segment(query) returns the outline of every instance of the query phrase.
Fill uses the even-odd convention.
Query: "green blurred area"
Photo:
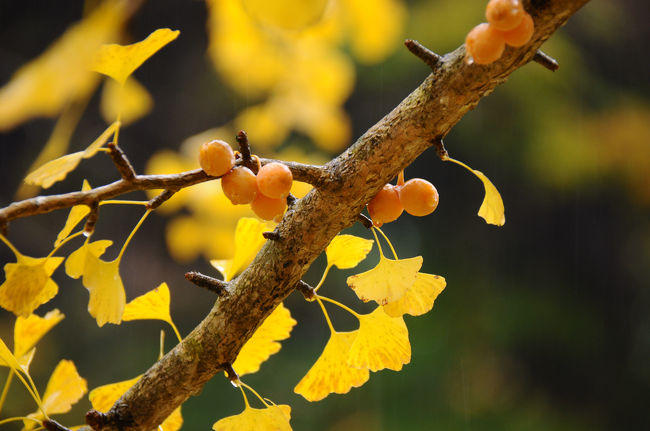
[[[373,373],[369,382],[345,395],[334,395],[314,404],[291,392],[326,344],[327,328],[319,308],[293,293],[286,302],[298,324],[283,349],[244,381],[275,402],[291,405],[294,430],[633,430],[650,428],[650,290],[650,59],[644,53],[650,41],[650,5],[639,1],[592,0],[544,45],[545,52],[558,59],[561,67],[554,74],[534,64],[525,66],[463,118],[444,142],[452,156],[485,173],[500,190],[506,207],[505,227],[488,226],[475,215],[482,200],[482,184],[460,167],[440,162],[433,151],[425,152],[406,172],[407,177],[423,177],[434,183],[440,193],[440,206],[434,214],[421,219],[406,215],[385,227],[401,257],[424,256],[424,271],[445,276],[448,285],[430,314],[407,319],[413,352],[412,361],[400,372]],[[200,2],[148,1],[128,27],[135,41],[161,26],[182,29],[180,38],[134,73],[155,98],[154,112],[120,133],[121,142],[139,173],[152,153],[163,148],[175,149],[185,137],[229,121],[247,102],[219,81],[206,57],[205,6]],[[91,388],[141,374],[158,356],[159,329],[165,329],[170,349],[172,332],[159,322],[128,322],[99,329],[86,311],[87,294],[80,283],[56,272],[61,294],[41,309],[60,308],[67,318],[39,344],[32,374],[42,391],[59,358],[73,359]],[[149,218],[128,249],[121,270],[129,300],[166,280],[172,292],[172,316],[184,335],[209,311],[213,297],[189,285],[182,276],[188,270],[213,271],[203,259],[183,266],[170,260],[163,237],[167,220],[157,215]],[[27,2],[0,3],[0,83],[5,83],[20,65],[37,54],[81,14],[81,6]],[[389,111],[427,76],[427,67],[402,48],[385,62],[374,66],[357,66],[356,90],[346,105],[357,137]],[[468,30],[482,20],[484,1],[425,0],[409,2],[409,21],[403,34],[442,54],[461,45]],[[22,177],[50,133],[54,120],[38,119],[0,136],[0,206],[9,205]],[[219,418],[239,412],[243,406],[240,395],[219,375],[182,407],[186,430],[207,429]],[[66,212],[12,222],[10,239],[22,251],[31,256],[46,255]],[[121,207],[103,209],[97,236],[122,241],[140,217],[140,210]],[[77,190],[85,177],[95,186],[117,179],[109,160],[102,160],[83,166],[50,193]],[[95,95],[74,137],[75,150],[90,142],[103,128]],[[332,271],[323,292],[363,310],[344,279],[356,271]],[[15,381],[2,417],[24,414],[36,409]],[[86,400],[60,420],[67,425],[79,424],[90,403]],[[11,341],[14,316],[0,312],[0,337]],[[319,258],[304,279],[315,285],[326,263]],[[14,261],[10,251],[0,248],[0,263]],[[333,318],[343,326],[355,323],[333,311]],[[376,249],[364,263],[363,270],[376,262]],[[358,226],[348,232],[371,237]]]

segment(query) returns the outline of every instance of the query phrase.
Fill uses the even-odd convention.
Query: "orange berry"
[[[383,224],[396,220],[400,216],[404,209],[400,201],[397,187],[387,183],[368,204],[368,210],[374,225],[379,227]]]
[[[268,197],[278,199],[282,199],[287,197],[291,189],[293,178],[292,173],[286,165],[276,162],[272,162],[261,167],[257,175],[257,182],[259,190],[261,193]]]
[[[526,12],[521,22],[518,26],[511,30],[502,32],[505,43],[513,47],[520,47],[524,45],[529,41],[532,36],[534,32],[534,23],[532,17]]]
[[[248,204],[253,201],[257,194],[257,180],[255,175],[250,169],[240,166],[234,168],[234,169],[222,177],[221,182],[222,189],[226,197],[234,204]]]
[[[203,143],[200,148],[199,161],[202,169],[210,176],[221,176],[227,173],[233,166],[235,162],[235,156],[233,151],[229,144],[220,140],[212,140],[214,141]]]
[[[258,193],[254,200],[252,201],[251,208],[256,215],[262,219],[267,221],[272,220],[279,221],[284,212],[286,205],[286,200],[281,198],[277,199],[268,197],[261,193]]]
[[[467,35],[465,43],[467,52],[473,59],[475,63],[483,65],[489,64],[497,60],[502,54],[505,48],[505,42],[501,33],[496,30],[486,23],[481,23],[473,28]]]
[[[513,29],[519,25],[525,12],[520,0],[490,0],[487,5],[486,10],[486,16],[488,23],[498,30],[505,31]]]
[[[409,180],[402,186],[398,190],[400,201],[403,206],[405,211],[410,214],[416,216],[424,216],[430,214],[437,208],[439,201],[439,195],[434,185],[424,179],[414,178]]]

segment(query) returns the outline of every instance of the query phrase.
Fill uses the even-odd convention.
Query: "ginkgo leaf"
[[[350,348],[347,364],[352,367],[376,371],[386,368],[397,371],[401,370],[403,365],[409,363],[411,358],[411,349],[407,328],[402,317],[392,317],[387,315],[381,307],[377,307],[372,313],[359,316],[360,324],[358,335]]]
[[[93,408],[103,413],[107,413],[117,400],[142,377],[138,376],[132,379],[115,383],[104,385],[96,388],[91,391],[88,396]],[[181,413],[181,407],[179,406],[169,415],[161,425],[163,431],[176,431],[181,428],[183,421]]]
[[[426,313],[432,309],[435,300],[444,289],[446,285],[446,281],[443,277],[436,275],[424,273],[418,273],[415,282],[400,299],[394,302],[389,302],[383,306],[384,311],[391,317],[399,317],[405,314],[409,314],[413,316],[418,316]]]
[[[86,215],[90,212],[90,208],[86,205],[77,205],[72,207],[66,220],[66,222],[63,228],[59,233],[54,243],[54,246],[57,247],[63,240],[69,236],[72,231]],[[87,191],[91,189],[91,187],[87,180],[84,179],[81,191]]]
[[[58,286],[50,277],[63,260],[63,257],[53,257],[35,258],[17,254],[17,263],[7,263],[4,268],[6,279],[0,287],[0,306],[19,316],[28,317],[39,306],[47,302],[57,294]]]
[[[87,256],[90,255],[97,258],[101,256],[109,246],[111,246],[113,242],[110,240],[100,240],[91,243],[87,243],[69,255],[66,261],[65,266],[66,273],[72,278],[77,279],[83,275]]]
[[[129,45],[108,44],[101,47],[96,58],[92,69],[98,72],[111,77],[123,85],[128,76],[150,57],[163,47],[178,37],[180,30],[173,31],[167,28],[156,30],[145,39],[139,42]]]
[[[340,269],[348,269],[356,267],[366,256],[372,248],[374,241],[351,235],[343,234],[345,235],[337,235],[330,243],[326,249],[326,254],[328,262],[328,266],[336,266]]]
[[[293,327],[297,323],[291,316],[289,310],[281,303],[264,321],[258,328],[249,340],[245,343],[232,366],[239,376],[256,372],[259,370],[261,364],[268,359],[271,355],[276,353],[281,349],[281,345],[278,341],[289,338]]]
[[[365,302],[373,300],[382,305],[400,299],[413,284],[415,282],[416,276],[422,264],[422,256],[417,256],[412,258],[395,260],[387,258],[381,255],[378,265],[372,269],[363,273],[348,277],[347,283],[355,292],[360,299]]]
[[[150,112],[153,105],[153,100],[147,89],[133,77],[129,77],[123,86],[112,80],[106,80],[104,84],[100,108],[102,116],[107,123],[114,121],[118,116],[123,125],[131,124],[145,115]]]
[[[326,397],[331,393],[346,394],[352,387],[359,387],[369,380],[369,372],[367,368],[356,368],[348,365],[348,357],[353,344],[358,335],[359,331],[350,332],[332,332],[329,340],[320,356],[308,372],[294,388],[294,392],[301,395],[309,401],[318,401]]]
[[[483,183],[485,191],[485,195],[480,208],[479,207],[478,215],[484,219],[487,223],[499,226],[503,226],[505,223],[505,211],[503,201],[500,194],[494,185],[482,172],[473,169],[464,163],[446,156],[442,160],[450,161],[464,167],[478,177]]]
[[[69,360],[61,360],[53,372],[48,382],[45,393],[42,398],[43,402],[43,408],[48,415],[64,413],[70,411],[72,405],[78,401],[87,391],[87,383],[85,379],[80,377],[73,362]]]
[[[25,374],[29,374],[29,368],[33,359],[35,355],[36,349],[34,346],[28,353],[26,353],[19,358],[18,359],[20,366],[24,372]],[[0,365],[6,365],[1,363],[0,363]]]
[[[162,320],[171,324],[170,305],[170,292],[167,284],[163,282],[156,288],[132,300],[125,306],[122,320],[126,321],[151,319],[154,320]]]
[[[99,258],[108,246],[113,243],[109,240],[102,240],[91,243],[87,243],[83,245],[69,256],[66,262],[66,273],[74,279],[83,276],[82,283],[89,291],[90,295],[88,307],[89,313],[96,319],[98,326],[102,326],[106,323],[112,323],[117,324],[121,323],[123,313],[126,302],[126,296],[119,272],[119,259],[107,262]]]
[[[227,417],[220,420],[213,424],[212,429],[215,431],[240,431],[244,430],[267,431],[291,431],[292,429],[289,423],[291,408],[287,405],[271,405],[261,409],[253,408],[247,405],[243,412],[237,415]]]
[[[69,172],[74,170],[82,159],[92,157],[106,142],[109,138],[120,126],[120,122],[114,122],[88,147],[83,151],[71,153],[46,163],[30,173],[24,180],[26,183],[40,186],[44,188],[48,188],[55,183],[65,178]]]
[[[229,281],[242,270],[248,266],[262,246],[266,240],[262,235],[263,232],[274,229],[272,224],[261,222],[256,219],[247,217],[239,219],[235,232],[235,247],[234,258],[227,260],[212,260],[211,264],[224,275],[225,281]]]
[[[16,320],[14,328],[14,353],[17,358],[20,358],[36,345],[40,339],[65,317],[57,308],[50,311],[43,317],[33,314],[27,317],[20,316]]]
[[[2,339],[0,337],[0,364],[11,367],[14,371],[18,372],[22,369],[20,364],[16,358],[8,348]]]
[[[100,386],[90,391],[88,397],[94,409],[100,412],[106,413],[121,396],[140,379],[141,375],[129,380],[109,384]]]
[[[126,296],[122,281],[119,272],[119,260],[107,262],[93,256],[87,256],[84,268],[83,284],[89,291],[90,295],[88,307],[89,312],[96,320],[99,327],[101,327],[106,323],[120,324],[126,302]]]

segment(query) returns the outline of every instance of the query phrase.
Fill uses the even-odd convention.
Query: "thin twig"
[[[537,63],[541,65],[547,69],[554,72],[558,70],[560,66],[558,62],[553,58],[547,54],[540,50],[537,50],[532,60]]]
[[[373,224],[372,220],[368,217],[361,213],[360,212],[357,216],[357,221],[358,221],[363,224],[364,227],[368,229],[371,229],[373,225]]]
[[[262,233],[262,234],[265,239],[275,241],[279,241],[281,238],[280,234],[276,231],[266,231]]]
[[[425,47],[417,41],[412,39],[408,39],[403,43],[409,50],[412,53],[422,60],[426,64],[434,71],[439,65],[442,59],[442,57]]]
[[[236,140],[238,142],[243,162],[247,164],[252,161],[250,147],[248,140],[247,135],[245,131],[242,130],[237,133]]]
[[[294,206],[297,200],[297,199],[293,194],[289,193],[286,198],[287,205],[289,208],[290,209]]]
[[[431,142],[434,147],[435,147],[436,153],[441,160],[444,161],[448,159],[448,153],[444,145],[444,143],[442,137],[435,137]]]
[[[164,191],[149,201],[146,206],[147,209],[154,210],[157,208],[173,196],[176,192],[176,190],[169,189],[165,189]]]
[[[84,228],[84,233],[88,235],[93,234],[95,226],[99,216],[99,204],[96,200],[89,205],[90,211],[87,217],[86,222]]]
[[[124,180],[128,181],[132,181],[136,176],[135,170],[129,161],[125,154],[114,142],[109,142],[107,146],[109,150],[109,154],[121,176]]]
[[[296,286],[295,289],[301,293],[302,293],[306,300],[310,302],[314,301],[316,296],[315,289],[307,283],[301,280],[300,280]]]
[[[188,272],[184,275],[186,279],[197,286],[204,288],[216,294],[221,297],[228,294],[228,283],[224,281],[202,274],[198,272]]]
[[[78,191],[62,194],[46,196],[40,196],[13,203],[6,207],[0,209],[0,223],[5,223],[14,219],[47,213],[60,209],[69,208],[76,205],[90,205],[94,202],[99,202],[137,190],[165,189],[178,190],[192,186],[199,183],[216,179],[208,175],[201,168],[176,174],[162,175],[137,175],[131,180],[122,179],[109,184],[85,191]],[[277,162],[285,164],[292,172],[294,180],[308,183],[320,188],[326,183],[329,177],[325,168],[318,166],[310,165],[294,162],[288,162],[269,159],[262,159],[262,164]]]

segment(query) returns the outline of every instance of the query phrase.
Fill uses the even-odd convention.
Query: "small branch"
[[[408,49],[409,51],[419,58],[433,70],[437,68],[442,60],[442,57],[425,47],[417,41],[412,39],[408,39],[403,43]]]
[[[249,146],[247,135],[245,131],[241,130],[236,136],[236,140],[239,145],[243,163],[247,164],[251,162],[252,160],[250,149],[250,144]]]
[[[295,289],[296,290],[303,294],[303,295],[307,301],[311,302],[315,300],[316,296],[315,289],[304,281],[300,280],[296,286]]]
[[[86,222],[84,228],[84,234],[89,235],[93,233],[97,221],[99,216],[99,203],[96,201],[89,205],[90,211],[87,217]]]
[[[262,234],[265,239],[273,241],[279,241],[281,238],[280,234],[276,231],[266,231],[262,233]]]
[[[2,220],[1,222],[0,220],[0,234],[6,237],[8,235],[9,223],[6,221]]]
[[[532,60],[537,63],[541,65],[547,69],[553,72],[557,71],[560,67],[558,61],[553,58],[547,54],[540,50],[537,50]]]
[[[85,418],[86,424],[90,426],[94,430],[99,430],[103,428],[106,424],[108,422],[108,418],[106,414],[98,411],[93,408],[86,413]]]
[[[204,288],[216,294],[220,297],[228,294],[228,287],[229,283],[197,272],[188,272],[184,275],[186,279],[197,286]]]
[[[135,179],[136,175],[135,171],[125,154],[114,142],[109,142],[107,146],[109,150],[109,154],[114,163],[122,178],[127,181],[131,181]]]
[[[449,156],[444,144],[442,137],[438,136],[431,141],[432,144],[435,148],[437,154],[439,158],[443,161],[447,160]]]
[[[297,198],[293,195],[290,193],[287,197],[286,199],[287,205],[289,208],[290,209],[294,206],[297,200]]]
[[[321,188],[330,181],[330,176],[326,168],[322,166],[311,165],[288,161],[260,158],[261,165],[265,165],[274,162],[281,163],[285,165],[291,170],[294,180],[297,181],[308,183],[318,188]]]
[[[232,366],[232,363],[228,362],[221,365],[226,373],[226,376],[231,383],[236,386],[239,386],[240,380],[238,375]]]
[[[360,212],[357,216],[357,221],[358,221],[363,224],[364,227],[368,229],[370,229],[373,227],[373,223],[371,219],[363,214],[361,213]]]
[[[154,210],[157,208],[173,196],[176,192],[176,190],[169,189],[165,189],[162,193],[153,198],[147,203],[146,208],[150,210]]]
[[[55,421],[50,419],[42,420],[42,424],[44,428],[48,431],[71,431],[70,429],[62,425]]]

